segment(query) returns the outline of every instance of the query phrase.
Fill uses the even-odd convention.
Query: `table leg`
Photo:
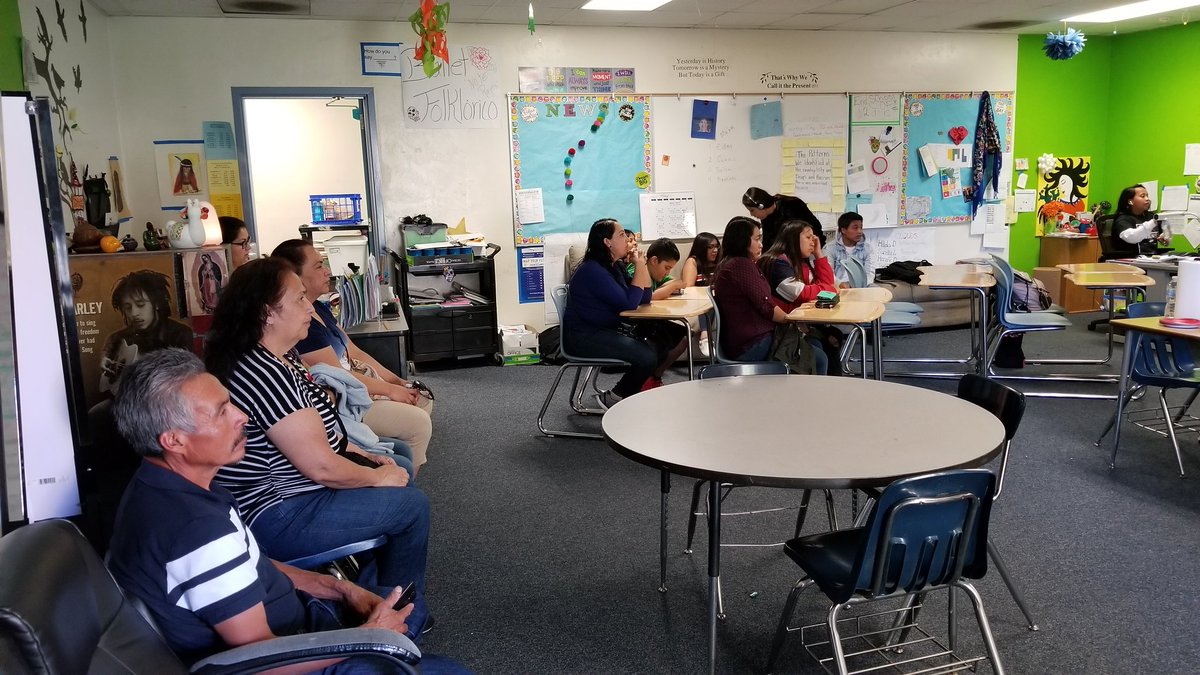
[[[971,343],[970,358],[978,358],[978,335],[974,328],[978,319],[978,307],[973,297],[969,304],[970,316],[970,335]]]
[[[978,318],[980,358],[977,363],[977,371],[980,376],[988,378],[989,364],[987,363],[988,353],[988,342],[987,338],[990,320],[988,304],[987,290],[982,288],[972,289],[979,295],[980,303],[980,314]]]
[[[661,469],[660,486],[661,492],[660,503],[660,585],[658,589],[659,593],[665,593],[667,589],[666,579],[667,571],[668,520],[668,496],[670,489],[670,473],[665,469]]]
[[[882,352],[882,343],[883,339],[881,317],[876,319],[872,322],[873,336],[873,366],[875,370],[875,379],[881,381],[884,379]]]
[[[1121,376],[1118,384],[1116,416],[1114,422],[1114,439],[1110,457],[1110,469],[1115,469],[1115,460],[1120,438],[1121,426],[1124,409],[1125,399],[1124,393],[1128,384],[1129,376],[1132,369],[1133,349],[1135,338],[1134,332],[1127,330],[1125,335]],[[1168,418],[1167,423],[1171,423]],[[1110,323],[1110,332],[1112,327]]]
[[[684,319],[682,322],[687,332],[687,352],[689,372],[689,380],[695,380],[693,346],[693,332],[690,321]]]
[[[720,567],[720,529],[721,515],[720,480],[711,480],[708,499],[709,554],[708,559],[709,587],[708,626],[709,648],[709,666],[708,671],[710,675],[715,673],[716,659],[716,653],[718,602]]]

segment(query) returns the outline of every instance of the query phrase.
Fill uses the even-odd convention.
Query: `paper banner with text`
[[[240,176],[232,127],[230,123],[221,121],[205,121],[203,125],[203,134],[206,157],[210,200],[219,215],[244,218],[242,198],[240,190]]]
[[[449,62],[432,76],[426,76],[421,66],[421,61],[414,58],[414,48],[406,47],[403,51],[402,91],[405,110],[405,123],[408,128],[439,129],[497,128],[504,125],[503,91],[500,87],[498,69],[492,48],[483,45],[451,47]]]
[[[781,163],[781,193],[797,196],[804,200],[813,212],[839,213],[844,209],[846,192],[845,187],[846,175],[845,170],[846,140],[820,139],[803,139],[787,138],[782,142]]]

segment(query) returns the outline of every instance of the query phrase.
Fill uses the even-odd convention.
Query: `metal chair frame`
[[[989,379],[1023,381],[1062,382],[1115,382],[1118,376],[1109,375],[1054,374],[1038,375],[1002,375],[995,372],[993,363],[1003,338],[1008,335],[1065,330],[1071,323],[1065,317],[1047,312],[1029,313],[1029,317],[1060,317],[1066,323],[1044,324],[1028,324],[1014,323],[1009,320],[1012,297],[1013,271],[1007,262],[993,254],[993,269],[997,284],[998,295],[994,326],[990,329],[989,346],[984,363],[984,371]],[[1103,394],[1089,394],[1061,391],[1024,392],[1029,397],[1093,399],[1114,399],[1117,395]],[[1052,359],[1026,360],[1027,365],[1093,365],[1105,363],[1105,360]]]
[[[560,352],[565,362],[560,368],[543,402],[537,418],[537,427],[542,434],[551,437],[570,437],[603,440],[603,435],[599,433],[591,433],[572,430],[550,430],[545,423],[545,415],[564,375],[568,369],[576,369],[569,399],[572,410],[579,415],[603,415],[604,408],[592,408],[585,406],[582,399],[584,392],[590,388],[599,392],[594,379],[602,367],[628,367],[629,363],[616,359],[575,357],[567,351],[567,331],[560,331]],[[557,309],[561,327],[568,300],[569,286],[563,284],[552,287],[550,295]],[[586,378],[582,377],[584,369],[588,369]]]
[[[1120,393],[1121,401],[1094,444],[1098,448],[1111,429],[1116,428],[1116,435],[1110,457],[1110,468],[1115,468],[1115,461],[1120,439],[1120,426],[1117,414],[1127,415],[1135,425],[1170,438],[1181,477],[1186,476],[1177,435],[1179,431],[1200,433],[1200,418],[1186,414],[1200,391],[1200,374],[1196,373],[1189,346],[1181,341],[1131,330],[1126,333],[1126,341],[1134,341],[1131,348],[1133,363],[1131,367],[1131,382],[1126,391]],[[1158,409],[1124,410],[1126,404],[1149,386],[1159,387]],[[1166,303],[1145,302],[1129,305],[1126,310],[1130,318],[1162,316]],[[1192,392],[1182,406],[1170,406],[1167,400],[1167,391],[1172,388],[1192,388]],[[1174,387],[1167,383],[1173,380],[1180,383]],[[1184,376],[1190,372],[1190,379]]]
[[[785,375],[789,373],[788,367],[782,362],[771,361],[712,365],[701,368],[698,379],[766,375]],[[799,507],[779,507],[732,512],[721,511],[721,517],[751,515],[797,510],[797,515],[793,537],[799,537],[805,521],[812,491],[805,489],[803,493]],[[710,481],[698,480],[694,483],[689,513],[686,545],[683,552],[689,555],[693,553],[692,545],[699,516],[709,517],[707,509],[700,510],[701,492]],[[720,543],[721,548],[766,548],[783,546],[787,541],[765,543]],[[837,521],[832,492],[825,489],[826,508],[831,529],[837,529]],[[720,582],[718,576],[717,588],[718,618],[725,618]],[[729,483],[720,483],[722,493],[719,499],[723,502],[737,485]]]
[[[846,675],[889,669],[900,671],[901,666],[917,666],[910,673],[948,673],[974,667],[985,659],[990,660],[995,674],[1003,675],[1004,671],[979,592],[961,577],[974,539],[980,510],[990,495],[979,496],[970,491],[935,496],[914,496],[896,501],[882,516],[883,524],[874,538],[875,550],[869,588],[857,588],[845,602],[833,601],[824,623],[792,628],[787,625],[801,592],[816,582],[807,575],[797,582],[788,596],[775,636],[766,669],[772,671],[788,633],[800,630],[805,649],[828,671]],[[932,581],[926,576],[931,570],[916,571],[906,583],[902,574],[895,588],[888,590],[893,552],[893,531],[898,515],[908,509],[949,505],[963,501],[966,507],[962,525],[953,530],[959,533],[953,541],[952,568],[941,570],[941,576]],[[987,655],[964,659],[956,654],[957,640],[954,589],[961,589],[971,601]],[[948,640],[945,644],[925,632],[917,622],[922,598],[929,592],[944,588],[949,591],[951,600],[948,610]],[[841,613],[852,606],[900,597],[907,599],[902,607],[866,616],[875,617],[894,615],[891,625],[883,630],[862,631],[862,616],[849,619],[840,618]],[[839,624],[855,622],[856,631],[844,639],[865,641],[864,648],[847,653]],[[849,670],[848,659],[866,657],[873,654],[882,661],[854,671]],[[896,659],[892,655],[931,645],[935,653]],[[824,642],[809,642],[808,633],[823,626],[829,637]],[[933,565],[934,550],[919,553],[924,565]],[[832,654],[824,657],[817,651],[827,648]],[[910,641],[909,635],[915,631],[919,638]],[[849,583],[857,587],[859,579],[850,579]],[[836,670],[828,668],[831,661]]]

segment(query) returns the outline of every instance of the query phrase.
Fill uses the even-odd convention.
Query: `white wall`
[[[360,76],[359,41],[412,41],[408,24],[381,22],[335,22],[277,19],[194,19],[112,18],[109,22],[129,189],[138,213],[157,215],[151,140],[196,132],[203,120],[232,120],[230,86],[371,86],[375,88],[382,160],[382,223],[391,238],[401,216],[423,212],[451,225],[464,216],[471,231],[481,232],[505,247],[498,259],[500,322],[542,325],[542,306],[517,304],[507,130],[503,129],[444,131],[406,129],[399,79]],[[1014,90],[1016,85],[1016,35],[922,34],[556,27],[541,25],[533,36],[522,26],[452,24],[447,31],[451,43],[493,46],[504,91],[516,92],[518,65],[634,66],[639,91],[646,93],[708,93],[768,91],[760,80],[763,73],[817,72],[820,85],[812,92]],[[978,239],[967,238],[967,226],[948,225],[938,228],[939,263],[978,252]],[[673,69],[677,59],[726,58],[725,75],[706,79],[683,78]],[[169,58],[193,35],[198,59]]]
[[[312,219],[308,197],[315,194],[366,193],[360,123],[352,116],[353,110],[346,107],[327,107],[328,99],[247,99],[245,106],[245,120],[256,221],[258,250],[266,255],[282,241],[298,237],[298,226],[310,224]],[[366,217],[365,203],[361,212]]]
[[[64,115],[53,115],[54,136],[57,150],[68,173],[73,158],[81,181],[86,166],[92,175],[109,172],[109,156],[121,157],[122,142],[117,104],[114,94],[115,82],[110,45],[110,19],[88,0],[82,3],[85,12],[87,37],[85,42],[80,14],[80,2],[63,2],[66,39],[58,24],[54,0],[19,0],[22,34],[36,58],[43,59],[47,51],[38,38],[39,29],[38,10],[44,19],[50,43],[49,60],[54,69],[49,73],[52,82],[56,71],[65,84],[56,90],[65,102]],[[39,97],[50,97],[50,84],[33,70],[32,63],[27,61],[25,79],[30,92]],[[64,202],[67,232],[74,230],[69,203]],[[139,211],[142,218],[157,217],[151,210]],[[75,67],[79,68],[80,88],[75,87]],[[63,122],[71,130],[66,135],[59,130]],[[109,177],[110,190],[114,185]],[[70,179],[65,174],[60,180]]]

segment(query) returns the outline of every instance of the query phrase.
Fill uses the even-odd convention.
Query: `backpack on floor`
[[[1018,312],[1028,312],[1049,309],[1052,303],[1051,297],[1040,280],[1034,279],[1023,272],[1014,269],[1013,276],[1011,311]]]
[[[565,361],[562,357],[560,348],[561,328],[558,324],[547,328],[538,334],[538,346],[541,359],[541,363],[553,365],[560,365]]]
[[[1015,369],[1024,367],[1025,359],[1022,346],[1023,334],[1009,334],[1000,339],[1000,343],[996,350],[993,365],[1000,368],[1010,368]]]

